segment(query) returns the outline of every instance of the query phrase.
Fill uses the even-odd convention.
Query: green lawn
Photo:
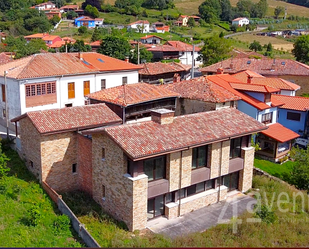
[[[75,232],[72,229],[68,217],[61,215],[55,205],[41,187],[37,180],[29,173],[24,164],[15,151],[10,149],[4,151],[10,159],[9,165],[11,169],[8,177],[0,178],[0,247],[81,247],[85,246],[80,240]]]
[[[254,162],[254,166],[272,175],[280,178],[284,180],[286,179],[285,176],[285,174],[289,175],[291,173],[292,167],[295,163],[296,162],[288,161],[282,164],[270,162],[270,161],[265,160],[257,158],[255,158]]]

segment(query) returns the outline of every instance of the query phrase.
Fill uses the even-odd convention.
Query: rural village
[[[73,2],[66,0],[2,0],[0,4],[0,130],[1,138],[0,169],[0,247],[309,247],[309,151],[308,147],[309,121],[309,4],[294,0],[202,0],[196,1],[164,0],[89,0]]]

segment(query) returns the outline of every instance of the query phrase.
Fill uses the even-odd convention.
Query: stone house
[[[162,216],[172,219],[192,211],[225,199],[229,191],[236,190],[244,192],[251,188],[253,169],[254,149],[250,144],[251,134],[265,130],[266,126],[234,108],[227,108],[218,110],[175,117],[173,110],[159,109],[152,112],[151,121],[137,123],[84,131],[83,134],[92,135],[92,155],[93,197],[102,207],[106,211],[116,218],[125,222],[130,230],[144,229],[147,225],[147,220]]]
[[[18,151],[21,157],[25,159],[27,168],[38,178],[40,182],[44,181],[58,192],[66,192],[76,190],[81,190],[92,194],[92,167],[91,163],[92,149],[92,143],[90,138],[83,136],[80,132],[87,129],[102,127],[121,123],[121,119],[103,103],[97,105],[93,105],[40,111],[28,112],[20,116],[13,119],[12,122],[19,122],[20,128],[21,147]],[[17,134],[17,141],[19,139]]]

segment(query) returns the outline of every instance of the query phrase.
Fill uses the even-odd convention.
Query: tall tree
[[[201,16],[205,21],[209,23],[213,23],[219,20],[220,19],[221,11],[222,13],[220,2],[217,0],[205,0],[199,7],[199,12]]]
[[[100,46],[96,52],[100,53],[119,59],[124,60],[125,58],[130,56],[130,53],[131,47],[129,43],[126,38],[122,37],[112,36],[110,35],[103,38]]]
[[[268,5],[267,0],[260,0],[255,6],[256,9],[258,10],[257,15],[256,17],[261,18],[262,18],[266,15],[268,7]]]
[[[152,52],[148,51],[145,47],[141,47],[139,51],[140,53],[140,63],[149,62],[151,62],[152,58],[153,58],[153,56]],[[137,49],[134,49],[131,53],[130,57],[130,61],[133,63],[137,64],[138,62]]]
[[[294,44],[294,48],[292,51],[292,52],[296,58],[296,60],[306,64],[309,64],[309,35],[303,35],[299,37]]]
[[[67,44],[62,46],[60,49],[60,52],[66,52],[66,49],[69,52],[87,52],[91,51],[91,46],[87,44],[85,44],[83,40],[76,40],[76,42],[74,44],[70,43]]]
[[[282,6],[277,6],[274,11],[275,18],[278,19],[279,16],[285,12],[285,8]]]
[[[262,47],[260,43],[261,42],[259,42],[255,40],[249,45],[249,49],[252,50],[256,51],[254,52],[261,51],[262,51]]]
[[[231,4],[229,0],[220,0],[221,9],[221,13],[220,18],[222,21],[231,21],[233,17],[233,10]]]
[[[232,49],[230,40],[222,38],[218,36],[214,36],[204,40],[204,45],[201,50],[201,56],[203,60],[204,65],[206,66],[211,65],[220,61],[224,59],[228,58],[228,54]]]
[[[95,7],[99,10],[101,10],[101,6],[104,4],[104,0],[84,0],[86,1],[82,3],[82,7],[84,10],[87,6],[88,5],[94,6]]]

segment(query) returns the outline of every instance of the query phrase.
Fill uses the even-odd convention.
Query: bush
[[[39,207],[37,205],[33,205],[28,211],[28,217],[27,222],[29,226],[36,226],[38,225],[42,215],[41,214]]]
[[[78,28],[78,32],[79,34],[83,34],[87,33],[88,30],[86,26],[82,26]]]
[[[53,224],[53,230],[55,234],[61,234],[68,231],[70,228],[70,221],[69,217],[63,214],[64,215],[57,216],[54,221]]]
[[[266,205],[261,205],[255,213],[255,216],[259,218],[264,222],[268,224],[274,223],[277,219],[277,218],[274,212],[270,210],[269,209]]]

